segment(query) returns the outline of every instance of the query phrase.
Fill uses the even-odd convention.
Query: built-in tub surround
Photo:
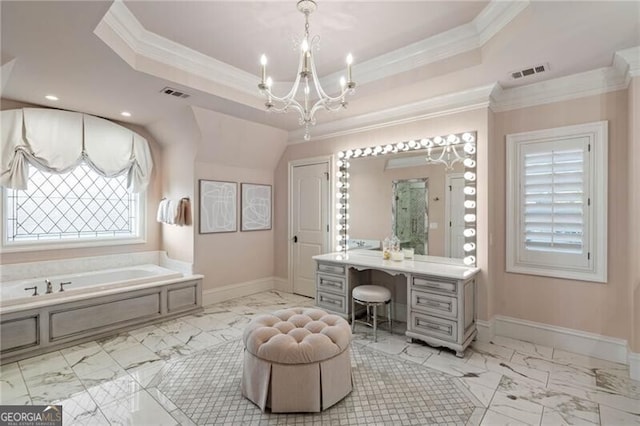
[[[92,272],[55,276],[48,276],[38,279],[31,279],[3,282],[0,288],[0,312],[4,313],[10,311],[9,307],[20,306],[20,308],[47,305],[82,298],[81,295],[94,294],[114,289],[137,287],[141,284],[170,280],[183,277],[182,273],[151,264],[115,269],[109,269]],[[51,284],[52,293],[47,294],[47,282]]]
[[[129,259],[124,259],[125,255],[105,256],[99,258],[71,259],[58,262],[42,262],[36,265],[28,264],[17,264],[3,270],[4,274],[17,280],[0,282],[0,354],[2,363],[24,358],[118,331],[124,328],[182,315],[202,308],[202,275],[195,275],[190,272],[190,266],[167,258],[160,251],[143,254],[131,255]],[[164,264],[170,264],[183,271],[167,268],[151,263],[112,268],[101,268],[91,272],[86,272],[87,265],[101,266],[148,261],[153,258]],[[80,262],[84,271],[74,274],[68,273],[68,268]],[[24,291],[30,287],[37,287],[39,295],[33,296],[34,290]],[[64,291],[60,291],[60,284],[65,282]],[[52,293],[46,293],[47,287],[51,287]],[[33,277],[36,271],[42,275]],[[55,276],[54,272],[65,271]]]

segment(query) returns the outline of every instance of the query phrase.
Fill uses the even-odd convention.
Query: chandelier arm
[[[318,76],[313,55],[312,55],[310,59],[310,64],[312,69],[312,73],[313,81],[316,91],[320,99],[325,99],[331,102],[343,102],[344,98],[347,93],[349,89],[345,86],[337,97],[332,97],[326,94],[321,85]]]

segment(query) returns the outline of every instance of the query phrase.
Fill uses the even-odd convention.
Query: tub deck
[[[200,310],[202,305],[202,275],[185,275],[164,269],[161,273],[146,277],[129,275],[130,279],[84,286],[63,292],[3,300],[0,309],[0,360],[3,364],[111,334],[129,328]],[[7,292],[20,290],[28,279],[2,286]],[[74,279],[79,280],[91,276],[91,274],[76,274]],[[98,273],[107,276],[118,277],[112,270]],[[56,282],[56,291],[58,286],[55,278],[50,281]]]

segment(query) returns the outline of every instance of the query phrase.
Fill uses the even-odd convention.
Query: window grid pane
[[[137,237],[138,194],[128,193],[126,175],[109,178],[102,177],[83,163],[69,173],[61,174],[48,173],[29,166],[29,190],[6,190],[7,213],[7,242],[66,240],[83,240],[107,237]]]
[[[585,224],[584,211],[585,206],[584,151],[577,149],[529,153],[524,155],[524,190],[523,205],[525,246],[529,250],[547,251],[565,253],[582,253],[584,245],[584,228]]]

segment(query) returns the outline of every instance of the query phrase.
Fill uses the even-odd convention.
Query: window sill
[[[147,242],[145,238],[123,238],[119,239],[96,239],[89,241],[58,241],[44,242],[40,241],[8,244],[7,242],[0,247],[0,253],[10,253],[27,252],[53,250],[70,249],[97,247],[104,247],[126,245],[143,244]]]
[[[591,271],[573,271],[554,269],[548,266],[542,267],[511,265],[506,267],[506,272],[510,273],[532,275],[545,277],[549,277],[572,280],[586,281],[600,283],[607,283],[607,275],[606,271],[601,272]]]

